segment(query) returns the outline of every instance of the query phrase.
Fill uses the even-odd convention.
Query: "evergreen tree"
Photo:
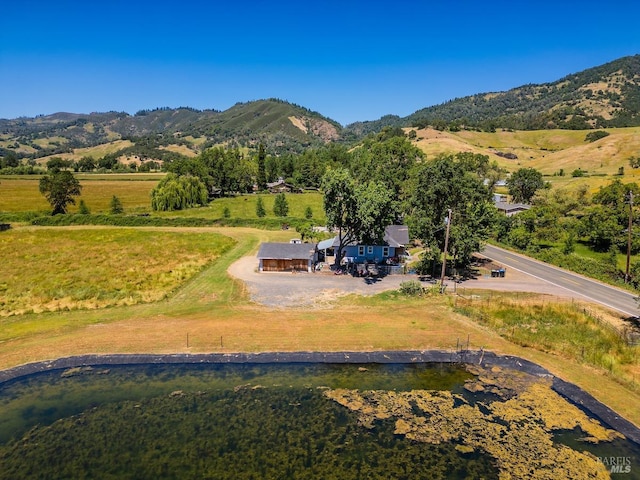
[[[259,146],[257,173],[257,182],[258,191],[263,191],[267,189],[266,172],[265,164],[266,156],[265,148],[262,142]]]
[[[313,216],[313,212],[310,206],[307,206],[305,210],[305,218],[307,219],[311,219]]]
[[[262,197],[258,197],[256,205],[256,216],[259,218],[265,217],[266,213]]]
[[[287,200],[284,193],[279,193],[281,194],[276,195],[274,204],[273,211],[276,216],[282,217],[286,217],[288,214],[289,208]]]
[[[81,199],[79,202],[79,208],[78,213],[84,215],[89,215],[90,213],[90,211],[85,202]]]
[[[122,204],[118,197],[114,195],[113,194],[110,204],[110,213],[113,214],[120,214],[124,213],[124,209]]]

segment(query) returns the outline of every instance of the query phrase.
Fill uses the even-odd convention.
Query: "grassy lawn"
[[[230,218],[249,219],[256,219],[256,206],[258,198],[262,198],[267,218],[277,218],[273,212],[275,194],[248,194],[234,197],[214,199],[207,207],[190,209],[180,212],[156,212],[155,215],[174,217],[178,215],[182,217],[223,218],[225,207],[229,210]],[[298,218],[304,218],[306,208],[310,207],[313,215],[312,220],[317,224],[323,224],[326,220],[323,205],[323,196],[317,192],[301,194],[286,194],[289,210],[289,217]]]

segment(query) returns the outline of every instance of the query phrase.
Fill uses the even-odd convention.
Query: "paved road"
[[[507,268],[507,272],[511,269],[518,270],[534,277],[545,281],[559,289],[567,290],[578,296],[593,302],[601,304],[630,316],[640,316],[640,310],[633,294],[624,291],[547,264],[488,244],[482,253],[496,263]]]

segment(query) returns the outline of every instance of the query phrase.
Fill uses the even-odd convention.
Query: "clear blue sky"
[[[606,2],[596,1],[418,1],[338,0],[258,1],[232,0],[218,1],[124,1],[23,0],[3,2],[0,32],[0,119],[62,112],[125,111],[129,113],[163,106],[226,109],[238,102],[277,97],[306,107],[345,124],[360,120],[374,120],[386,114],[405,116],[421,108],[473,93],[505,90],[528,83],[543,83],[625,56],[640,53],[640,2],[634,0]]]

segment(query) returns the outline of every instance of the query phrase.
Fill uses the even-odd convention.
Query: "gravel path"
[[[352,277],[348,275],[335,275],[327,273],[311,273],[257,272],[258,262],[256,256],[246,256],[237,261],[229,267],[228,272],[233,277],[243,281],[249,290],[252,301],[274,308],[307,307],[320,308],[329,304],[339,297],[351,294],[372,295],[389,290],[397,290],[402,282],[419,278],[415,275],[390,275],[380,279],[369,279]],[[493,278],[489,276],[480,276],[475,279],[467,280],[455,286],[456,290],[464,292],[467,288],[506,291],[515,291],[543,293],[557,296],[570,297],[574,294],[570,291],[562,290],[551,284],[518,271],[513,270],[508,272],[504,278]],[[449,281],[448,289],[454,288],[453,282]],[[425,286],[430,284],[424,281]]]

